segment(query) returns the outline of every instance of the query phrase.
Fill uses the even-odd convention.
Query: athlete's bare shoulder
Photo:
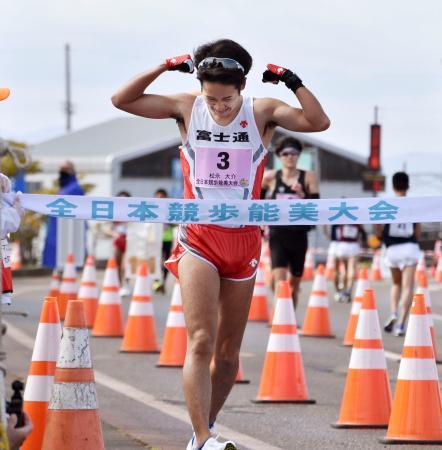
[[[279,100],[268,97],[263,98],[254,98],[254,108],[255,114],[258,114],[262,118],[267,119],[272,117],[273,112],[277,106],[281,103]]]
[[[179,93],[174,95],[173,96],[179,105],[178,109],[179,113],[175,119],[179,122],[183,122],[187,123],[190,119],[191,114],[192,110],[195,100],[200,94],[199,92],[196,91],[192,92]]]

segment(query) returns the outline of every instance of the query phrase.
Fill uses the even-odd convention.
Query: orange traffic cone
[[[99,298],[99,302],[92,331],[92,336],[103,337],[118,337],[123,336],[124,332],[123,318],[121,302],[121,298],[119,292],[120,288],[116,262],[114,258],[109,258],[104,276],[102,291]]]
[[[302,359],[294,309],[288,281],[280,281],[278,288],[277,299],[271,332],[269,339],[258,394],[255,402],[315,403],[314,400],[309,399],[306,384]]]
[[[74,263],[74,255],[70,253],[67,257],[62,277],[62,280],[60,288],[60,293],[58,297],[60,317],[63,321],[66,313],[67,302],[72,299],[77,299],[77,290],[76,269]]]
[[[263,262],[264,266],[264,276],[265,284],[268,286],[272,286],[272,282],[273,278],[271,266],[271,257],[270,250],[268,242],[264,241],[262,243],[261,256],[260,260]]]
[[[21,247],[20,243],[19,241],[15,241],[11,243],[11,269],[12,271],[17,270],[22,268]]]
[[[370,281],[382,281],[383,278],[381,272],[381,260],[379,251],[375,251],[374,256],[373,254],[373,259],[371,267],[370,276]]]
[[[423,294],[415,294],[414,296],[401,359],[387,434],[380,442],[387,444],[442,444],[442,411],[440,391],[437,368],[435,363],[424,298]]]
[[[173,292],[171,304],[167,319],[162,348],[157,366],[160,367],[166,366],[173,367],[182,367],[185,359],[187,347],[187,331],[185,323],[179,283],[177,279]]]
[[[89,346],[89,332],[86,325],[83,302],[76,300],[71,300],[68,304],[60,349],[60,353],[55,372],[55,379],[52,389],[43,441],[42,450],[64,449],[69,450],[104,450],[104,445],[98,409],[98,404]]]
[[[359,277],[356,286],[354,299],[353,300],[350,314],[343,343],[344,346],[352,346],[353,342],[359,315],[360,310],[362,305],[363,295],[365,290],[370,288],[370,284],[368,280],[368,273],[367,268],[364,267],[359,270]]]
[[[264,264],[263,262],[259,262],[254,289],[250,308],[249,313],[248,320],[253,321],[263,321],[268,322],[269,318],[268,305],[268,301],[267,288],[265,283]]]
[[[48,406],[50,399],[50,394],[54,379],[55,367],[59,352],[61,333],[61,328],[57,302],[56,298],[52,297],[45,297],[43,304],[41,314],[33,351],[29,373],[24,394],[24,400],[23,409],[27,412],[31,419],[33,426],[33,430],[20,448],[24,450],[37,450],[41,449],[46,422],[46,418]]]
[[[336,260],[334,256],[330,251],[327,256],[327,258],[325,270],[325,274],[326,280],[330,281],[334,281]]]
[[[97,277],[96,273],[95,260],[93,256],[89,255],[86,260],[85,266],[83,272],[77,299],[83,301],[87,327],[92,328],[98,306],[98,298]]]
[[[356,331],[340,412],[338,423],[331,425],[337,428],[387,428],[391,407],[391,395],[385,356],[383,348],[379,319],[373,290],[369,289],[365,291]]]
[[[435,277],[434,277],[436,282],[441,282],[442,280],[442,257],[441,255],[438,259],[438,263],[437,264],[435,273]]]
[[[313,280],[314,272],[314,258],[313,249],[309,248],[307,251],[305,261],[304,268],[302,276],[302,281],[309,281]]]
[[[240,384],[249,384],[250,382],[250,380],[245,378],[241,362],[241,359],[239,362],[239,366],[237,375],[235,381],[235,383]]]
[[[148,275],[147,263],[143,262],[139,267],[134,289],[133,296],[129,311],[128,319],[121,348],[122,352],[139,352],[156,353],[159,351],[157,341],[153,305],[151,299],[151,292],[150,281]]]
[[[60,292],[60,286],[61,278],[59,272],[55,269],[52,274],[51,279],[50,290],[48,294],[48,297],[55,297],[57,300]]]
[[[418,281],[420,275],[425,274],[423,275],[427,275],[426,266],[425,256],[424,252],[421,252],[421,255],[418,261],[418,263],[416,267],[415,276],[415,281]]]
[[[304,336],[327,337],[334,337],[331,331],[329,308],[329,302],[327,294],[326,280],[324,274],[324,265],[320,264],[317,269],[316,275],[314,280],[311,294],[309,298],[308,306],[302,329],[300,334]]]
[[[431,297],[428,288],[428,284],[427,277],[425,273],[421,273],[418,279],[418,286],[415,294],[422,294],[424,297],[427,310],[427,314],[430,331],[435,359],[437,364],[441,364],[442,362],[438,357],[437,343],[433,318],[432,311]]]

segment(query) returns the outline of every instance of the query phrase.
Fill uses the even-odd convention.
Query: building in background
[[[74,163],[81,182],[94,184],[94,189],[88,193],[95,196],[111,196],[122,190],[130,192],[132,196],[151,197],[160,186],[169,192],[171,197],[181,197],[183,183],[178,148],[181,142],[177,126],[174,120],[150,120],[138,117],[129,116],[114,119],[42,142],[33,147],[31,156],[41,164],[42,172],[27,176],[28,187],[31,192],[43,187],[51,187],[58,174],[58,169],[61,162],[68,159]],[[366,159],[344,149],[323,142],[309,134],[292,133],[278,128],[275,134],[273,142],[285,133],[293,135],[302,142],[305,150],[300,159],[301,169],[317,171],[322,198],[357,197],[365,197],[372,194],[363,191],[362,186],[363,173],[366,169]],[[309,233],[310,246],[318,247],[326,247],[326,242],[320,228]],[[279,162],[270,152],[268,163],[269,169]],[[94,249],[97,244],[90,244]]]
[[[70,159],[75,165],[78,173],[82,178],[82,182],[95,184],[95,188],[89,194],[97,196],[110,196],[121,190],[126,190],[135,196],[151,197],[159,186],[164,187],[175,197],[181,196],[182,176],[179,160],[180,135],[174,120],[150,120],[137,117],[120,117],[39,143],[32,148],[33,158],[41,163],[42,172],[28,176],[27,180],[33,190],[43,187],[50,187],[58,175],[58,167],[63,160]],[[304,157],[301,161],[306,169],[312,168],[318,172],[321,188],[321,196],[325,198],[342,197],[360,197],[370,195],[362,190],[362,175],[366,168],[366,159],[351,152],[323,142],[307,134],[293,133],[278,129],[273,140],[277,139],[285,132],[297,137],[303,144],[306,151]],[[271,153],[268,166],[273,168],[273,157]]]

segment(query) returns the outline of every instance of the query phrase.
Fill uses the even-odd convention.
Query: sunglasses
[[[203,69],[214,69],[221,68],[229,70],[240,70],[244,73],[244,69],[242,65],[234,59],[228,58],[207,57],[198,64],[198,70]]]
[[[297,156],[301,153],[299,151],[293,150],[286,150],[279,153],[279,156],[287,156],[291,155],[293,156]]]

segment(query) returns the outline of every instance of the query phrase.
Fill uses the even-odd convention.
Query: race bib
[[[342,237],[346,239],[357,239],[359,230],[358,228],[354,226],[344,225],[342,227]]]
[[[3,239],[0,241],[3,266],[5,268],[9,268],[11,265],[11,247],[8,242],[7,239]]]
[[[276,193],[276,199],[279,200],[284,200],[299,199],[300,197],[300,196],[294,193]]]
[[[239,187],[244,188],[249,187],[251,174],[252,162],[252,149],[232,149],[196,147],[195,152],[195,187],[219,187],[228,188]]]
[[[408,238],[413,236],[414,232],[414,228],[412,223],[391,223],[389,226],[389,236],[392,237]]]

